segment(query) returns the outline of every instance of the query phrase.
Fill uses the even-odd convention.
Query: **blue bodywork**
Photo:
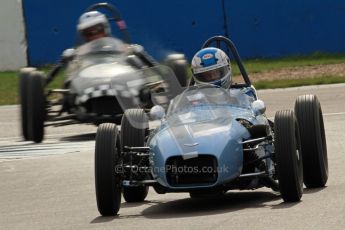
[[[185,90],[182,94],[178,96],[171,102],[166,115],[159,126],[152,132],[148,141],[148,145],[150,148],[150,155],[149,160],[153,179],[166,188],[176,190],[185,190],[199,188],[209,188],[223,185],[239,177],[242,171],[243,163],[243,141],[249,139],[251,136],[247,129],[238,121],[243,118],[253,124],[267,124],[267,119],[261,115],[257,117],[251,107],[252,98],[245,94],[245,90],[241,89],[235,89],[227,90],[220,88],[209,86],[199,87],[195,86]],[[216,179],[205,183],[169,183],[167,176],[168,169],[167,162],[169,158],[176,157],[182,157],[183,161],[186,160],[192,161],[201,156],[213,156],[216,160]],[[202,173],[197,176],[203,177]]]

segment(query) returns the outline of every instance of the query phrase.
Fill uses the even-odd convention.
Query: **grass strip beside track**
[[[250,76],[254,73],[264,73],[268,71],[281,70],[289,68],[334,64],[345,64],[345,55],[335,55],[315,53],[309,56],[299,56],[276,59],[253,59],[244,61],[244,65]],[[254,85],[257,89],[280,88],[308,85],[330,84],[339,83],[345,83],[345,73],[335,75],[330,73],[326,75],[304,78],[295,79],[263,80],[254,81]],[[18,103],[18,81],[17,72],[11,71],[0,72],[0,105],[9,105]],[[63,82],[63,74],[60,74],[49,86],[49,88],[60,88]],[[233,74],[238,76],[239,72],[233,60],[232,62]],[[49,67],[45,67],[41,69],[45,72],[49,71]]]

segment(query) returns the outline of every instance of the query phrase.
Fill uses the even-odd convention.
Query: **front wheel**
[[[95,182],[97,205],[99,211],[101,215],[106,216],[116,215],[119,211],[121,200],[121,177],[116,171],[117,166],[119,162],[120,155],[119,140],[118,130],[115,124],[108,123],[104,123],[99,126],[97,130],[96,138],[95,153]]]
[[[123,149],[125,146],[132,147],[143,147],[145,144],[145,140],[148,127],[148,120],[146,115],[143,109],[129,109],[125,111],[125,112],[122,118],[121,125],[121,145]],[[123,195],[126,202],[139,202],[144,201],[148,193],[149,187],[144,185],[139,186],[125,186],[123,189]],[[140,162],[133,159],[132,164],[139,164]],[[124,157],[127,161],[131,160],[129,156],[125,155]]]
[[[275,133],[274,138],[275,156],[277,167],[277,174],[279,182],[279,187],[282,197],[285,202],[295,202],[300,200],[302,196],[303,192],[303,170],[302,157],[300,145],[300,141],[298,125],[297,121],[294,115],[293,111],[287,110],[285,111],[278,111],[275,116],[274,127]]]
[[[19,73],[18,75],[19,79],[19,96],[21,108],[21,124],[22,134],[24,138],[24,140],[28,141],[29,140],[28,121],[28,108],[29,110],[28,101],[28,84],[31,71],[32,72],[36,70],[36,68],[26,67],[28,68],[22,68]]]
[[[326,140],[322,112],[320,103],[315,95],[303,95],[298,97],[295,103],[295,113],[299,124],[302,148],[303,158],[304,182],[307,188],[311,188],[324,187],[328,179],[328,164]]]
[[[28,135],[29,139],[34,141],[34,142],[38,143],[42,142],[44,135],[44,123],[46,115],[46,100],[44,92],[44,87],[45,81],[43,72],[37,71],[31,71],[28,80],[28,85],[27,94],[28,92],[27,101],[27,121]]]

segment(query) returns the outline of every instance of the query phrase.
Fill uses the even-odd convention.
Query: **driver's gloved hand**
[[[60,62],[64,64],[68,63],[69,62],[74,58],[75,54],[75,49],[73,48],[68,49],[64,50],[61,56]]]

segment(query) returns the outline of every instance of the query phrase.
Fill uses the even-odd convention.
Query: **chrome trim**
[[[240,178],[249,177],[261,176],[266,174],[266,172],[264,171],[260,172],[253,173],[243,174],[239,176]]]
[[[188,144],[187,143],[182,145],[189,147],[194,147],[200,144],[198,143],[196,143]]]
[[[242,144],[254,143],[263,141],[267,139],[267,137],[264,137],[260,138],[252,139],[241,142],[239,143]]]
[[[259,147],[259,145],[257,145],[253,148],[248,148],[242,150],[244,151],[254,151],[258,149]]]

